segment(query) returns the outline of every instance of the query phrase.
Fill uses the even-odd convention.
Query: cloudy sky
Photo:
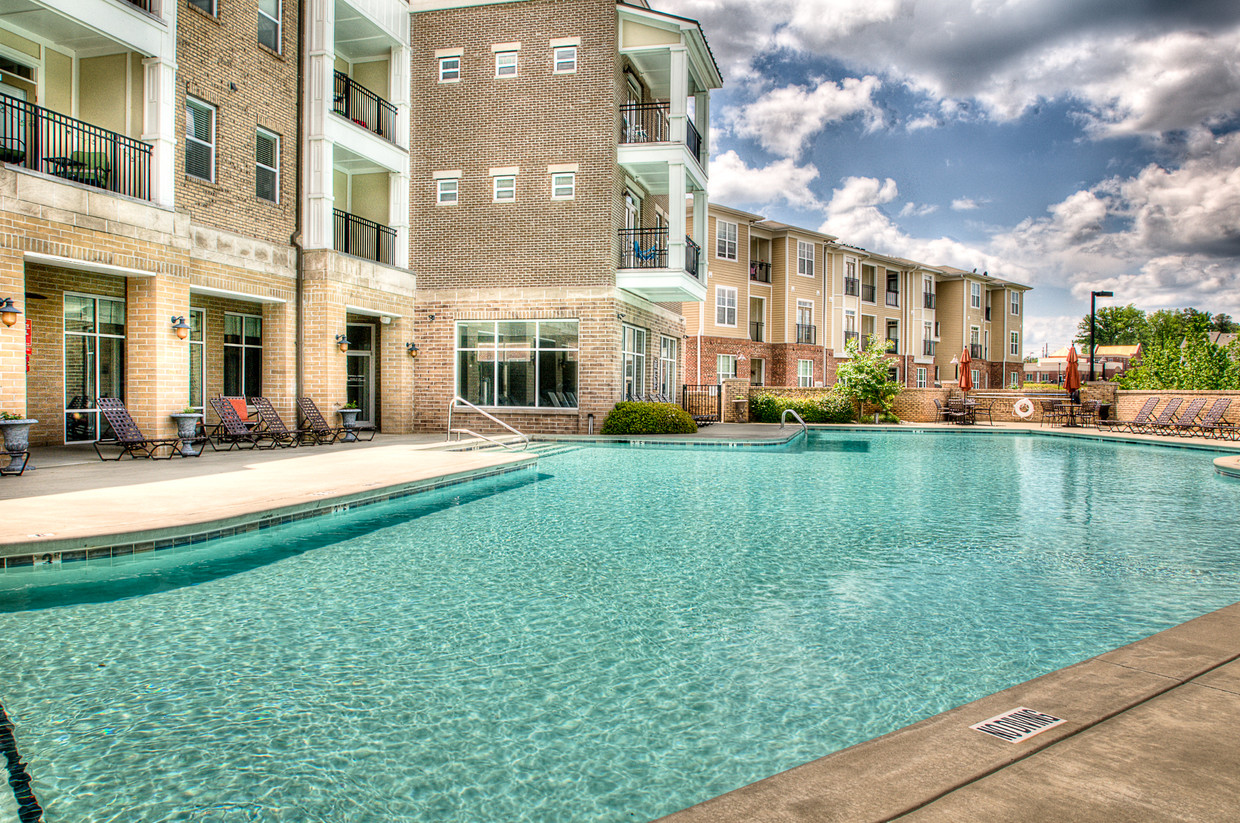
[[[837,235],[847,243],[928,263],[982,270],[1031,285],[1025,324],[1026,354],[1064,345],[1089,307],[1090,290],[1111,289],[1117,296],[1099,305],[1134,303],[1144,309],[1190,306],[1240,317],[1240,2],[1234,0],[702,0],[655,0],[656,8],[700,20],[724,75],[726,88],[712,96],[711,200]]]

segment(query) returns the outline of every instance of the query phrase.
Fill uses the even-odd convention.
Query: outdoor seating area
[[[1155,416],[1155,411],[1164,398],[1150,396],[1132,420],[1099,420],[1095,427],[1109,431],[1168,436],[1197,437],[1232,440],[1240,440],[1240,423],[1228,421],[1225,416],[1232,402],[1230,398],[1218,398],[1203,415],[1207,400],[1199,398],[1185,403],[1184,398],[1172,397],[1167,399],[1161,410]]]

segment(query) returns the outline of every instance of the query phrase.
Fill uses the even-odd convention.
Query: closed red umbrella
[[[1081,378],[1079,370],[1077,353],[1074,346],[1071,346],[1067,355],[1067,367],[1065,376],[1064,389],[1073,394],[1074,401],[1081,387]]]
[[[969,347],[965,346],[959,361],[960,374],[958,383],[962,392],[966,392],[974,387],[969,366],[971,362]]]

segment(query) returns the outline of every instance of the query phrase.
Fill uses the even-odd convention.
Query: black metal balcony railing
[[[771,283],[771,263],[763,261],[750,261],[750,279],[758,282],[767,283]]]
[[[658,143],[671,141],[670,103],[661,103],[627,104],[621,107],[622,125],[620,143],[625,144]],[[706,164],[702,154],[702,142],[700,133],[691,119],[686,119],[686,147],[701,164]]]
[[[796,324],[796,342],[799,344],[816,344],[816,326],[812,325]]]
[[[622,229],[619,233],[619,268],[666,268],[668,264],[668,231],[665,227],[651,229]],[[689,238],[685,237],[685,271],[694,278],[699,278],[700,247]]]
[[[923,306],[927,309],[934,309],[936,302],[936,294],[933,292],[923,292]]]
[[[700,134],[692,119],[686,119],[686,145],[690,153],[698,160],[700,165],[705,165],[705,160],[702,156],[702,142]]]
[[[969,347],[970,351],[970,358],[982,359],[982,348],[981,344],[972,343]]]
[[[392,228],[341,210],[333,209],[334,221],[333,247],[338,251],[389,265],[393,264],[394,258],[396,231]]]
[[[690,238],[686,235],[685,240],[686,245],[685,250],[685,269],[687,273],[696,279],[699,278],[700,247]]]
[[[333,111],[360,126],[394,143],[396,136],[397,108],[392,104],[337,69],[335,76]]]
[[[898,338],[887,337],[885,352],[889,354],[899,354],[899,342]]]
[[[863,284],[861,288],[861,298],[863,301],[872,303],[876,302],[876,286],[869,284]]]
[[[0,161],[19,165],[69,180],[139,199],[150,200],[151,146],[146,143],[0,93]]]
[[[750,321],[750,340],[754,342],[764,342],[764,323],[760,322]]]
[[[845,278],[844,283],[844,294],[850,296],[855,296],[859,294],[859,280],[855,278]]]
[[[844,334],[844,338],[845,346],[851,341],[858,340],[858,332],[854,331],[845,330]]]
[[[887,291],[885,294],[885,305],[892,307],[899,307],[899,292]]]
[[[984,317],[985,321],[991,321],[991,307],[985,307]]]
[[[923,340],[923,356],[934,356],[936,351],[936,345],[934,340]]]
[[[871,346],[871,341],[873,334],[872,332],[861,335],[859,343],[859,349],[862,351],[867,351]]]

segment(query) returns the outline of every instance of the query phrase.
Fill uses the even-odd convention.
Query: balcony
[[[764,261],[750,261],[750,279],[756,282],[771,283],[771,263]]]
[[[397,110],[394,105],[352,79],[337,69],[334,73],[335,80],[333,110],[337,114],[365,129],[391,142],[396,143]]]
[[[886,341],[885,353],[895,355],[899,354],[899,342],[898,338],[893,338],[889,337]]]
[[[923,356],[931,357],[935,355],[936,349],[936,343],[932,340],[923,340]]]
[[[69,180],[138,199],[151,200],[151,146],[144,142],[0,93],[0,160]]]
[[[859,293],[859,280],[855,278],[845,278],[844,283],[844,293],[848,296],[857,296]]]
[[[863,302],[876,303],[876,286],[871,284],[863,284],[861,288],[861,298]]]
[[[812,325],[796,324],[796,342],[799,344],[805,344],[812,345],[816,343],[816,326]]]
[[[899,291],[887,291],[885,294],[885,305],[891,307],[899,307]]]
[[[844,333],[844,339],[845,347],[847,347],[848,343],[854,341],[858,341],[859,337],[858,332],[854,331],[846,330]]]
[[[626,104],[621,108],[622,122],[620,143],[625,145],[671,143],[670,103],[662,102],[639,104]],[[692,120],[686,120],[686,148],[701,166],[705,167],[705,160],[701,157],[702,143],[700,135]]]
[[[338,209],[333,209],[334,224],[333,239],[333,248],[341,252],[388,265],[394,265],[396,230],[378,223]]]
[[[933,292],[923,292],[923,307],[926,309],[935,309],[936,305],[936,294]]]
[[[764,342],[764,323],[751,321],[749,325],[750,329],[749,339],[754,342]]]
[[[156,16],[160,16],[160,0],[124,0],[124,1],[140,10]]]
[[[969,346],[970,357],[974,359],[982,359],[983,353],[982,345],[977,343],[971,343]]]
[[[700,248],[690,237],[684,237],[684,257],[683,268],[672,268],[672,249],[669,243],[668,229],[663,228],[647,229],[623,229],[619,231],[619,254],[617,280],[618,286],[655,302],[692,302],[704,299],[706,290],[700,275]]]

